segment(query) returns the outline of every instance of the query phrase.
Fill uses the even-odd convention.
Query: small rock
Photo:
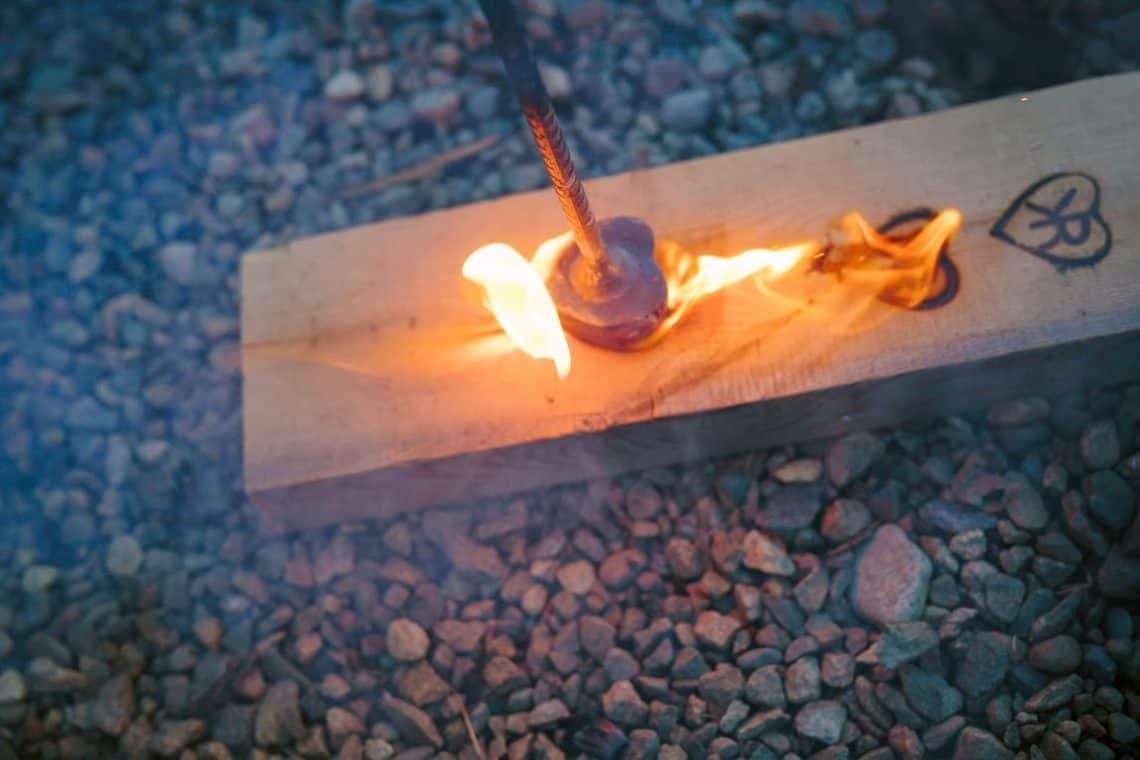
[[[840,702],[832,700],[826,700],[811,703],[800,709],[795,718],[795,727],[797,732],[803,736],[831,745],[839,742],[847,715],[847,709]]]
[[[1026,700],[1024,708],[1027,712],[1036,713],[1042,711],[1049,711],[1068,704],[1076,694],[1080,691],[1082,683],[1080,678],[1075,676],[1055,680],[1034,694]]]
[[[1113,546],[1099,570],[1097,576],[1097,586],[1104,595],[1110,599],[1134,601],[1140,599],[1140,557],[1127,556],[1119,546]]]
[[[787,705],[781,669],[775,665],[769,665],[758,668],[750,674],[745,684],[743,694],[746,701],[757,706],[782,709]]]
[[[1048,420],[1050,413],[1050,406],[1047,400],[1037,397],[1027,397],[998,404],[991,408],[988,414],[987,421],[995,427],[1018,427]]]
[[[789,703],[796,704],[811,701],[819,698],[821,694],[821,682],[818,662],[815,657],[805,657],[798,660],[787,668],[785,675],[785,692]]]
[[[976,727],[968,727],[963,729],[959,735],[952,760],[1012,760],[1013,754],[992,734]]]
[[[598,571],[598,576],[604,585],[611,590],[619,591],[628,587],[647,565],[648,561],[644,553],[636,549],[627,549],[612,554],[603,561]]]
[[[386,639],[387,650],[392,657],[401,662],[414,662],[423,659],[427,654],[429,647],[429,638],[427,632],[416,622],[407,618],[400,618],[390,623],[387,630]]]
[[[746,535],[743,544],[743,555],[741,564],[748,569],[781,576],[791,576],[795,574],[795,566],[789,558],[783,545],[776,539],[764,533],[753,530]]]
[[[783,710],[774,709],[755,714],[737,729],[736,738],[741,741],[746,741],[768,733],[787,724],[790,718]]]
[[[700,577],[704,570],[704,563],[699,552],[692,542],[687,539],[679,537],[673,537],[665,546],[665,557],[673,574],[681,581],[693,581]]]
[[[44,565],[34,565],[25,569],[22,579],[22,588],[26,594],[37,594],[45,592],[55,583],[59,576],[59,570],[55,567]]]
[[[1070,636],[1061,635],[1035,643],[1029,648],[1028,661],[1032,667],[1050,674],[1066,674],[1074,672],[1080,665],[1082,658],[1082,650],[1079,642]]]
[[[1068,533],[1076,544],[1100,558],[1108,554],[1110,544],[1107,538],[1097,525],[1093,523],[1085,508],[1084,498],[1078,492],[1068,491],[1061,498],[1061,511]]]
[[[1094,422],[1083,431],[1079,441],[1081,455],[1089,469],[1096,470],[1102,470],[1110,468],[1116,464],[1120,457],[1121,449],[1116,425],[1112,420]]]
[[[127,675],[121,674],[110,679],[101,686],[93,705],[93,717],[96,724],[102,731],[113,736],[121,736],[126,730],[130,722],[134,708],[134,692],[133,683]],[[0,704],[4,701],[0,696]]]
[[[829,541],[836,544],[842,543],[854,537],[871,524],[872,517],[869,511],[862,502],[852,499],[839,499],[827,507],[824,511],[819,532]]]
[[[196,245],[189,242],[171,242],[162,247],[158,253],[159,262],[167,276],[179,285],[189,285],[193,283],[195,272],[195,263],[198,252]]]
[[[1082,600],[1082,595],[1077,592],[1072,592],[1033,622],[1029,638],[1031,642],[1035,642],[1052,637],[1065,631],[1075,617]]]
[[[1037,551],[1050,558],[1070,564],[1079,564],[1082,559],[1082,553],[1078,547],[1063,534],[1057,531],[1050,531],[1039,536],[1036,542]]]
[[[971,509],[963,505],[940,500],[932,500],[919,509],[919,515],[924,522],[947,533],[956,534],[974,529],[989,530],[996,526],[997,520],[986,512],[976,509]]]
[[[922,617],[932,571],[931,561],[906,535],[897,525],[887,524],[879,528],[856,560],[855,579],[852,585],[852,604],[862,617],[883,627],[894,623],[912,621]]]
[[[546,88],[551,99],[555,101],[561,101],[570,98],[573,93],[573,85],[569,74],[562,67],[549,63],[543,62],[538,64],[540,76]]]
[[[365,86],[368,98],[374,103],[381,103],[386,101],[392,96],[394,80],[390,67],[383,64],[370,67],[367,73]]]
[[[334,706],[328,710],[325,716],[325,723],[330,738],[334,746],[340,746],[350,734],[364,734],[364,725],[356,714],[346,709]]]
[[[33,692],[52,694],[75,692],[86,688],[88,684],[88,678],[83,672],[63,667],[48,657],[35,657],[28,665],[26,672],[28,685]]]
[[[1114,712],[1108,716],[1108,731],[1113,740],[1127,747],[1136,747],[1140,737],[1140,723],[1128,716],[1118,712]]]
[[[738,0],[733,5],[733,17],[739,24],[756,26],[780,22],[784,17],[784,10],[768,0]]]
[[[816,484],[804,484],[783,487],[768,497],[766,506],[756,514],[755,521],[756,525],[763,529],[777,531],[810,527],[822,506],[820,485]]]
[[[9,669],[0,674],[0,706],[21,702],[25,700],[27,696],[27,690],[25,681],[22,675],[17,671],[13,669]]]
[[[565,703],[558,699],[551,699],[543,702],[532,709],[528,717],[528,724],[530,728],[539,730],[549,728],[560,722],[570,718],[571,714]]]
[[[823,608],[830,589],[830,574],[826,568],[821,566],[814,569],[793,588],[793,594],[797,602],[802,609],[810,613],[817,612]]]
[[[638,727],[644,725],[648,717],[649,709],[635,689],[632,683],[627,680],[614,682],[602,697],[603,711],[608,718],[619,725],[627,727]]]
[[[415,117],[425,121],[430,121],[441,125],[450,123],[458,112],[461,101],[461,95],[458,89],[447,87],[441,87],[424,90],[416,93],[412,98],[411,109]]]
[[[317,585],[324,585],[339,577],[351,574],[355,568],[355,549],[349,537],[339,533],[335,538],[327,543],[318,551],[313,564],[313,570],[314,580]]]
[[[998,632],[986,631],[975,634],[956,673],[955,684],[970,697],[980,697],[995,689],[1004,679],[1010,666],[1010,642],[1008,637]]]
[[[662,120],[668,128],[683,132],[691,132],[703,129],[709,120],[712,108],[712,95],[708,90],[701,88],[683,90],[667,95],[662,104]]]
[[[865,664],[880,665],[890,669],[894,669],[917,658],[938,645],[939,638],[937,632],[926,621],[913,621],[890,625],[874,644],[857,657],[857,662]]]
[[[579,622],[579,638],[581,646],[584,650],[596,659],[600,661],[607,651],[613,647],[617,633],[615,627],[603,618],[592,615],[582,616]]]
[[[885,444],[875,435],[865,432],[853,434],[837,440],[830,445],[825,455],[825,467],[829,479],[837,488],[842,488],[862,476],[875,464],[885,451]],[[807,6],[838,9],[845,14],[846,10],[841,4],[819,0],[812,2],[796,1],[789,12],[794,27],[798,7],[801,16],[807,10]]]
[[[486,624],[480,621],[463,621],[451,619],[447,619],[436,624],[433,628],[433,633],[438,640],[446,644],[458,654],[472,654],[477,651],[486,632]]]
[[[365,80],[356,72],[350,69],[341,69],[326,81],[324,87],[324,95],[331,100],[340,101],[351,101],[359,98],[365,93]]]
[[[994,573],[986,578],[984,583],[986,606],[988,611],[1001,622],[1010,623],[1016,618],[1026,591],[1025,584],[1017,578],[1001,573]]]
[[[1092,474],[1089,479],[1087,495],[1088,499],[1088,510],[1100,523],[1114,532],[1122,531],[1132,521],[1134,514],[1134,494],[1126,481],[1113,471],[1103,470]]]
[[[854,679],[855,667],[855,660],[845,652],[827,652],[823,657],[821,668],[821,678],[823,683],[833,688],[844,688],[851,685]]]
[[[1050,519],[1039,493],[1022,473],[1013,473],[1006,476],[1002,502],[1004,508],[1011,521],[1021,529],[1034,531],[1044,530]]]
[[[734,636],[741,626],[740,621],[733,617],[711,610],[706,610],[699,615],[694,626],[694,633],[699,641],[706,646],[719,651],[726,651]]]
[[[603,668],[611,681],[629,680],[637,676],[641,669],[640,663],[629,652],[615,647],[610,649],[602,659]]]
[[[254,723],[254,738],[257,745],[263,747],[280,747],[301,739],[307,734],[300,710],[300,690],[298,684],[292,681],[279,681],[269,687],[257,708]]]
[[[106,568],[113,576],[126,577],[134,576],[141,566],[144,559],[143,551],[136,540],[128,535],[120,534],[113,539],[108,549],[105,561]]]
[[[495,655],[485,665],[483,671],[483,679],[491,693],[497,694],[509,692],[527,685],[529,680],[524,672],[510,659],[502,655]]]
[[[722,710],[726,707],[741,694],[745,684],[743,676],[738,668],[722,663],[713,670],[705,673],[698,678],[698,689],[703,699]]]
[[[828,102],[833,109],[840,114],[847,114],[855,112],[858,108],[860,103],[860,88],[853,69],[845,69],[840,73],[828,79],[823,87]]]
[[[205,722],[201,720],[190,719],[188,720],[163,720],[157,726],[149,744],[150,750],[161,757],[175,757],[190,745],[198,741],[206,735],[207,729]]]
[[[425,712],[388,694],[384,694],[381,698],[380,706],[383,714],[396,729],[399,734],[412,744],[429,744],[438,749],[442,747],[444,742],[432,718]]]
[[[902,669],[900,674],[903,692],[909,704],[918,712],[931,721],[938,722],[944,721],[961,710],[963,705],[962,694],[948,683],[942,676],[911,666]]]
[[[819,480],[823,471],[822,460],[810,458],[802,458],[789,461],[772,471],[772,477],[778,482],[785,485],[813,483]]]
[[[961,559],[968,561],[978,560],[984,557],[986,549],[986,539],[983,531],[976,529],[972,529],[956,535],[952,537],[949,546],[950,550]]]
[[[381,738],[371,738],[364,742],[364,760],[391,760],[396,754],[396,749],[388,742]]]
[[[445,698],[451,691],[449,684],[441,678],[432,666],[427,661],[421,661],[408,670],[399,678],[400,696],[407,701],[419,707],[435,703]]]
[[[592,588],[596,577],[593,565],[583,559],[563,566],[558,570],[557,577],[559,582],[563,589],[573,594],[584,595]]]
[[[860,57],[874,68],[879,69],[886,67],[893,62],[898,52],[898,44],[894,35],[888,29],[869,29],[859,33],[856,39],[856,48]]]
[[[787,12],[788,23],[792,30],[798,34],[827,36],[839,38],[850,35],[854,27],[853,21],[846,5],[838,0],[793,0]]]
[[[896,724],[889,730],[887,738],[889,746],[904,760],[921,760],[925,755],[925,750],[922,741],[911,727],[901,724]]]

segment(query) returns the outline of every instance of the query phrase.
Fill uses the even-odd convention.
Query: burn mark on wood
[[[1029,186],[1014,200],[990,230],[992,236],[1053,264],[1061,271],[1071,268],[1095,265],[1110,252],[1113,238],[1111,228],[1100,212],[1101,192],[1099,182],[1092,176],[1082,172],[1063,172],[1048,175]]]
[[[961,279],[959,269],[949,256],[949,240],[939,249],[937,265],[938,269],[932,287],[932,292],[919,304],[907,308],[917,311],[924,311],[942,307],[949,303],[958,293]],[[936,212],[928,207],[920,207],[895,214],[877,229],[881,234],[904,241],[913,236],[914,232],[910,230],[904,234],[892,235],[895,231],[917,222],[925,223],[934,218]],[[885,302],[901,306],[886,296],[879,296]]]

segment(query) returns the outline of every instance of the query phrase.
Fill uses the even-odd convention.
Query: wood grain
[[[382,517],[436,503],[501,494],[978,406],[1028,389],[1043,392],[1140,376],[1140,74],[1084,82],[931,115],[587,182],[593,205],[603,213],[640,215],[663,237],[718,254],[820,238],[839,215],[856,208],[876,222],[915,206],[960,208],[966,221],[951,250],[962,273],[962,290],[948,306],[929,312],[896,312],[859,329],[817,309],[774,307],[747,281],[697,307],[661,344],[643,352],[616,355],[572,341],[573,371],[560,382],[549,363],[491,349],[502,344],[475,288],[460,278],[461,262],[474,247],[497,239],[527,253],[563,228],[556,200],[547,192],[536,192],[302,240],[242,259],[242,322],[246,487],[272,529],[299,527],[352,517]],[[1115,243],[1098,265],[1061,271],[988,233],[1019,193],[1049,173],[1080,171],[1097,178]]]

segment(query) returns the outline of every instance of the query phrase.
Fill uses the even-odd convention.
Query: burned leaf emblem
[[[1100,210],[1101,193],[1099,183],[1089,174],[1070,172],[1049,175],[1030,186],[1018,196],[991,229],[990,234],[1029,253],[1052,263],[1061,269],[1093,265],[1109,253],[1112,242],[1112,233]]]

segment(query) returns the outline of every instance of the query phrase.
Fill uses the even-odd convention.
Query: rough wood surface
[[[381,517],[431,504],[511,492],[975,407],[1015,393],[1056,391],[1083,383],[1115,382],[1140,373],[1140,74],[1094,80],[935,114],[588,182],[593,205],[604,213],[641,215],[663,237],[718,254],[819,238],[841,214],[856,208],[876,222],[915,206],[960,208],[966,221],[951,250],[962,274],[962,290],[949,305],[929,312],[901,312],[867,330],[844,334],[802,310],[774,312],[761,306],[752,283],[742,283],[693,310],[666,340],[643,353],[613,354],[571,341],[574,366],[569,379],[559,381],[550,365],[513,352],[487,358],[479,352],[496,338],[476,288],[460,278],[461,261],[476,246],[498,239],[529,255],[540,241],[564,229],[550,192],[539,192],[323,235],[243,258],[242,323],[246,487],[271,528],[301,527],[351,517]],[[1044,178],[1059,172],[1081,172],[1099,183],[1099,210],[1112,232],[1110,251],[1093,265],[1064,269],[1013,244],[1049,230],[1028,228],[1024,217],[1006,223],[1007,240],[990,232],[1014,199]],[[1088,243],[1062,245],[1053,251],[1093,259],[1102,230],[1094,220]],[[1082,189],[1069,211],[1091,202]],[[1066,229],[1073,238],[1082,236],[1079,218]]]

